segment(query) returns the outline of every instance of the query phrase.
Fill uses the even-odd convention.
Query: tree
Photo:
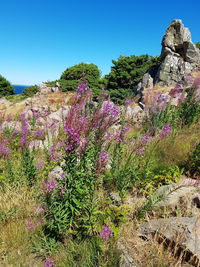
[[[155,57],[147,55],[143,55],[139,56],[132,55],[127,57],[121,55],[117,61],[113,60],[112,63],[115,65],[111,67],[111,71],[107,78],[108,78],[108,89],[121,89],[119,88],[127,89],[131,89],[141,81],[143,76],[152,65],[154,65],[158,64],[158,57]]]
[[[148,69],[154,65],[158,65],[159,63],[159,57],[155,57],[147,55],[143,55],[139,56],[131,55],[131,56],[124,57],[126,56],[120,56],[117,61],[114,60],[112,61],[113,65],[111,68],[111,72],[107,76],[107,88],[111,93],[111,97],[114,100],[118,99],[121,100],[125,99],[128,96],[133,95],[132,90],[133,92],[133,87],[139,83],[142,79],[143,75],[148,71]]]
[[[200,42],[197,42],[196,45],[197,48],[200,49]]]
[[[35,86],[32,86],[25,88],[22,94],[27,97],[31,97],[36,94],[39,90],[39,87],[37,85],[33,85]]]
[[[100,71],[96,65],[94,64],[81,63],[76,65],[75,65],[66,69],[62,74],[60,80],[61,88],[65,91],[76,90],[78,83],[87,83],[90,88],[95,91],[99,89]]]
[[[6,80],[3,76],[0,75],[0,97],[2,96],[13,95],[14,93],[14,88],[15,87],[11,86],[10,82]]]

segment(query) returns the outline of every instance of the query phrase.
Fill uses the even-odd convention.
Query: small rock
[[[120,197],[118,192],[110,192],[109,195],[110,199],[112,200],[114,205],[120,206],[122,204],[121,197]]]

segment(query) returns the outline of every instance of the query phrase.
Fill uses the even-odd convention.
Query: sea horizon
[[[15,94],[21,94],[24,90],[26,88],[32,86],[30,85],[19,85],[13,84],[11,85],[15,88],[14,93]]]

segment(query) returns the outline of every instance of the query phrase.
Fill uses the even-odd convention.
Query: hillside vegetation
[[[78,84],[76,93],[70,106],[63,105],[61,120],[57,125],[52,119],[50,110],[26,112],[14,117],[1,115],[0,153],[0,223],[1,227],[0,240],[1,245],[0,254],[0,266],[7,266],[30,266],[119,266],[121,259],[121,249],[119,244],[130,239],[137,252],[136,260],[140,262],[140,266],[165,266],[170,263],[174,265],[176,261],[155,242],[144,243],[136,237],[136,226],[143,221],[151,219],[182,215],[191,216],[191,210],[181,209],[176,213],[171,209],[163,210],[155,207],[163,197],[157,195],[156,190],[162,186],[178,182],[184,175],[198,179],[200,175],[199,161],[200,153],[200,123],[199,119],[200,109],[200,76],[198,72],[190,75],[185,83],[170,90],[169,98],[163,97],[162,93],[153,88],[145,91],[144,96],[145,105],[142,119],[138,122],[134,122],[135,113],[131,117],[126,114],[134,104],[134,99],[128,99],[123,108],[113,103],[105,90],[100,90],[98,98],[93,102],[92,92],[86,83]],[[68,71],[63,73],[62,78],[69,75]],[[177,101],[176,105],[172,104],[175,96]]]

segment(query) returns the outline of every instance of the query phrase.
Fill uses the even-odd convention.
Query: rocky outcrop
[[[155,219],[141,225],[140,224],[139,231],[142,238],[147,239],[153,236],[158,242],[162,243],[173,250],[173,254],[178,257],[180,257],[184,260],[195,266],[200,266],[200,217],[194,217],[190,218],[188,217],[173,217],[165,219]]]
[[[146,88],[152,87],[156,85],[165,86],[174,86],[179,82],[183,81],[185,76],[189,73],[195,69],[199,68],[200,60],[200,50],[192,43],[191,36],[189,29],[184,26],[181,20],[174,20],[170,25],[167,30],[164,36],[162,41],[161,62],[159,66],[151,68],[144,76],[142,82],[134,89],[138,92]]]

